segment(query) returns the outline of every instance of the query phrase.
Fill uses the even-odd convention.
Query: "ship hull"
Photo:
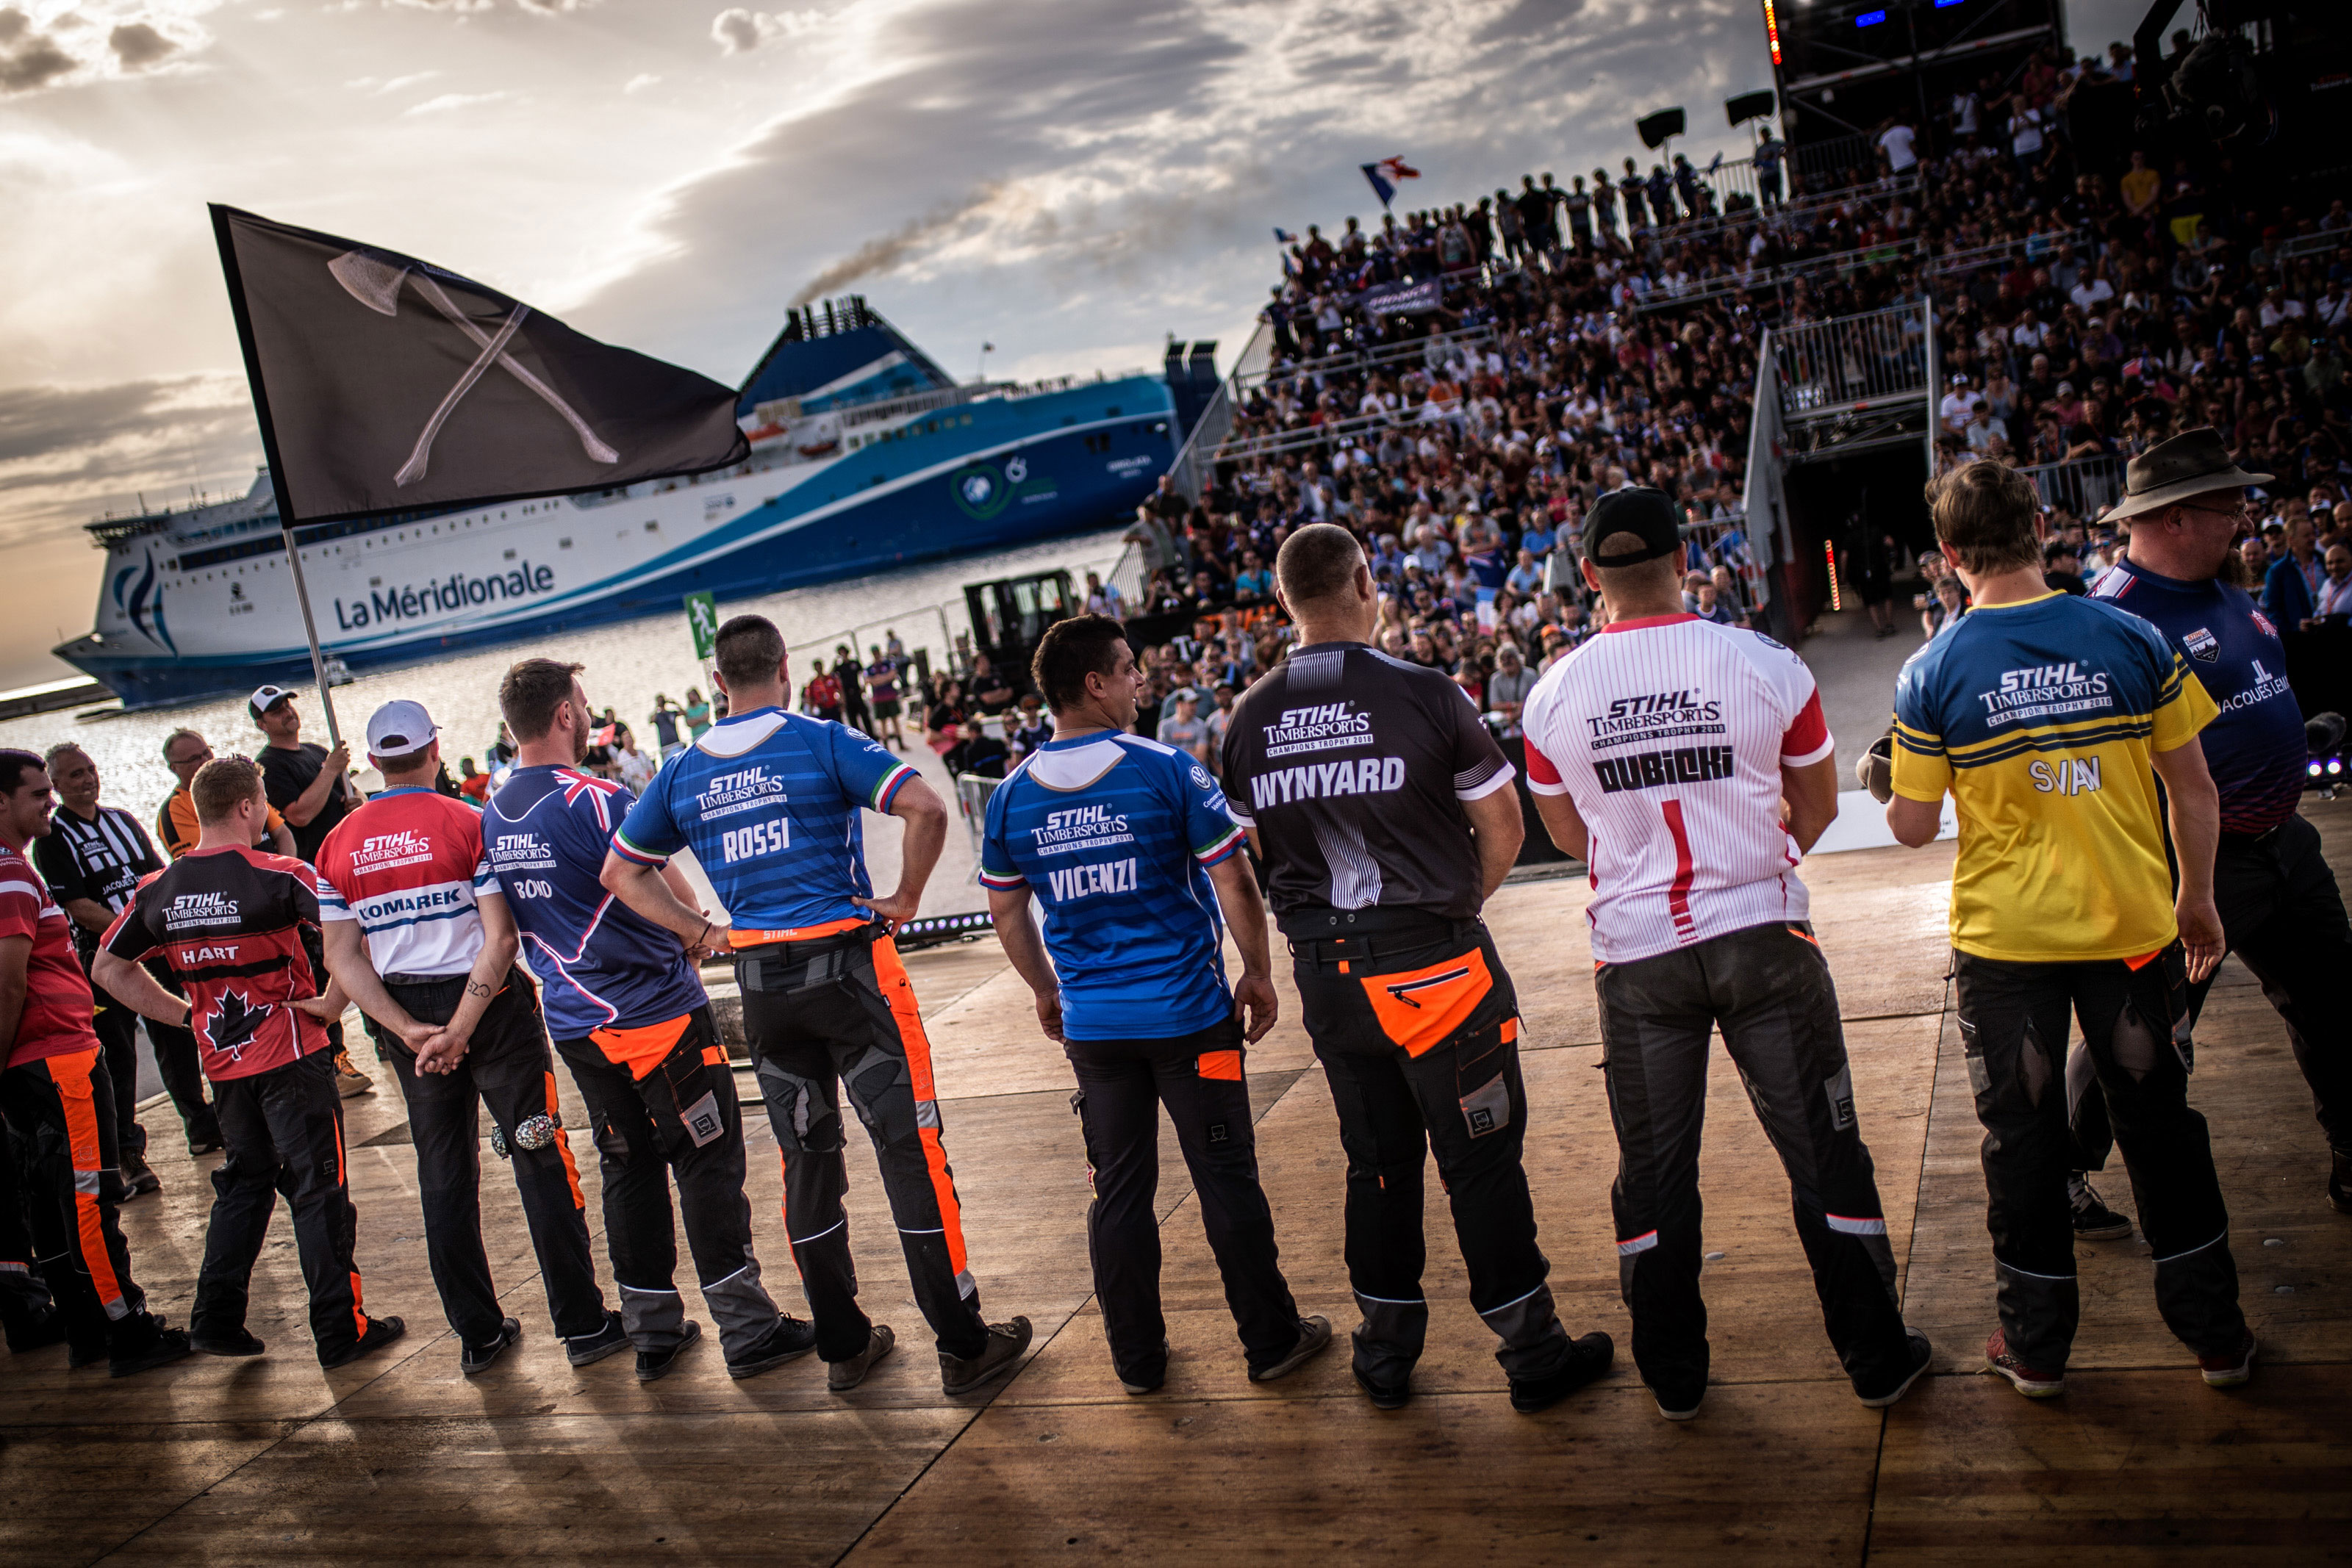
[[[356,672],[413,664],[449,654],[677,610],[684,594],[705,590],[723,602],[1107,527],[1129,517],[1175,455],[1168,395],[1161,383],[1136,377],[1000,404],[971,403],[909,424],[898,438],[824,460],[679,480],[623,495],[512,504],[302,544],[303,571],[322,648]],[[97,632],[57,651],[132,707],[169,706],[275,681],[308,681],[311,667],[284,553],[267,530],[245,543],[214,544],[218,528],[127,541],[111,550]]]

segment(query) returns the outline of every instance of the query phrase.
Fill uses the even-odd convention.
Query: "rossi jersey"
[[[0,1066],[10,1067],[99,1046],[94,1030],[92,993],[69,933],[70,919],[37,871],[18,852],[0,843],[0,936],[28,939],[25,998],[13,1040],[0,1040]]]
[[[2221,829],[2226,832],[2260,836],[2293,816],[2305,787],[2309,752],[2300,707],[2286,680],[2284,650],[2277,630],[2244,591],[2217,581],[2185,582],[2160,576],[2125,560],[2101,577],[2092,595],[2143,617],[2163,632],[2217,705],[2218,716],[2200,735],[2204,753],[2220,795]]]
[[[1808,918],[1809,894],[1793,871],[1801,855],[1780,820],[1781,767],[1816,764],[1834,751],[1813,677],[1800,656],[1767,636],[1685,614],[1612,622],[1545,674],[1523,707],[1530,790],[1570,797],[1589,831],[1591,946],[1600,963],[1633,962],[1754,925]]]
[[[2178,935],[2152,754],[2187,744],[2215,716],[2215,705],[2156,626],[2106,601],[2053,592],[2028,601],[1975,607],[1958,625],[1911,656],[1897,679],[1893,789],[1920,802],[1953,794],[1960,826],[1950,914],[1952,946],[1977,956],[2021,963],[2134,958],[2165,947]]]
[[[516,767],[485,807],[480,819],[486,853],[520,934],[522,956],[542,986],[542,1001],[550,1032],[557,1039],[578,1040],[604,1027],[637,1028],[677,1019],[706,1004],[706,996],[677,937],[627,908],[600,885],[600,873],[615,829],[635,800],[622,786],[561,766]]]
[[[484,852],[480,815],[474,810],[429,788],[413,787],[380,793],[336,826],[320,849],[316,885],[322,920],[359,922],[365,933],[371,959],[379,975],[446,977],[467,974],[483,946],[483,930],[477,899],[500,891]]]
[[[681,849],[690,849],[727,910],[740,940],[757,933],[814,936],[864,923],[872,916],[850,900],[873,894],[862,854],[862,810],[886,811],[917,770],[881,745],[838,723],[765,708],[729,716],[667,763],[625,819],[613,845],[624,857],[656,865]]]
[[[101,941],[106,951],[131,961],[161,957],[193,1006],[192,1023],[205,1075],[215,1081],[270,1071],[327,1045],[326,1026],[290,1006],[291,1001],[317,997],[321,991],[301,935],[320,921],[314,873],[299,861],[244,848],[191,852],[143,883]]]
[[[994,889],[1030,887],[1044,907],[1044,936],[1059,980],[1066,1036],[1078,1040],[1163,1039],[1202,1030],[1231,1012],[1222,963],[1218,906],[1203,869],[1241,852],[1245,836],[1203,766],[1159,742],[1129,735],[1107,733],[1047,743],[1016,768],[989,799],[980,881]]]

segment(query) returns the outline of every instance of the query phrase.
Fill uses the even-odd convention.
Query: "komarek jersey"
[[[101,940],[105,950],[129,961],[162,958],[192,1004],[191,1020],[205,1075],[215,1081],[258,1075],[327,1047],[326,1026],[289,1004],[322,994],[303,939],[303,927],[317,928],[320,919],[314,872],[299,861],[244,847],[192,851],[144,882]]]
[[[1204,767],[1169,746],[1133,735],[1106,732],[1049,742],[1020,763],[989,799],[981,861],[981,882],[992,889],[1031,888],[1044,907],[1044,936],[1059,980],[1065,1035],[1075,1040],[1165,1039],[1205,1030],[1232,1012],[1222,961],[1218,909],[1205,870],[1242,851],[1246,837]]]
[[[523,957],[542,986],[542,1004],[551,1036],[578,1040],[603,1028],[635,1029],[676,1019],[705,1005],[708,998],[677,936],[626,907],[601,885],[600,874],[615,830],[635,800],[623,786],[567,767],[543,765],[515,768],[481,812],[481,831],[490,867],[520,933]]]
[[[320,848],[316,887],[322,921],[359,921],[365,934],[371,960],[380,976],[451,977],[467,974],[482,949],[483,931],[478,899],[501,891],[485,853],[480,816],[475,810],[426,787],[410,787],[380,793],[336,826]]]
[[[1530,790],[1569,796],[1588,830],[1592,953],[1602,963],[1633,962],[1761,924],[1806,920],[1810,895],[1794,871],[1802,855],[1781,820],[1782,768],[1814,765],[1834,751],[1814,679],[1798,654],[1761,633],[1678,614],[1612,622],[1544,674],[1522,710]]]
[[[97,1048],[92,992],[72,944],[71,920],[33,865],[16,850],[0,843],[0,938],[23,937],[29,941],[24,1000],[13,1042],[0,1040],[0,1067],[14,1067],[63,1054]]]
[[[728,910],[735,946],[824,936],[867,923],[874,917],[851,900],[873,895],[862,852],[862,810],[887,811],[900,789],[919,776],[914,768],[878,743],[844,725],[769,707],[728,716],[669,761],[625,817],[613,845],[624,857],[656,866],[681,849],[690,849]]]

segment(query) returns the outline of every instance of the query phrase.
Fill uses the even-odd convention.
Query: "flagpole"
[[[291,527],[286,527],[283,533],[310,655],[320,706],[326,721],[331,748],[341,744],[331,694],[331,687],[301,565],[299,542]],[[281,497],[281,513],[285,504]]]

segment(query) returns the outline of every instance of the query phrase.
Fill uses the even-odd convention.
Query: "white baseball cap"
[[[248,710],[251,716],[257,721],[263,714],[280,701],[293,697],[296,694],[292,690],[271,684],[259,686],[249,696]]]
[[[388,759],[410,756],[424,750],[439,733],[425,707],[415,701],[401,699],[383,704],[371,717],[365,729],[369,755]]]

